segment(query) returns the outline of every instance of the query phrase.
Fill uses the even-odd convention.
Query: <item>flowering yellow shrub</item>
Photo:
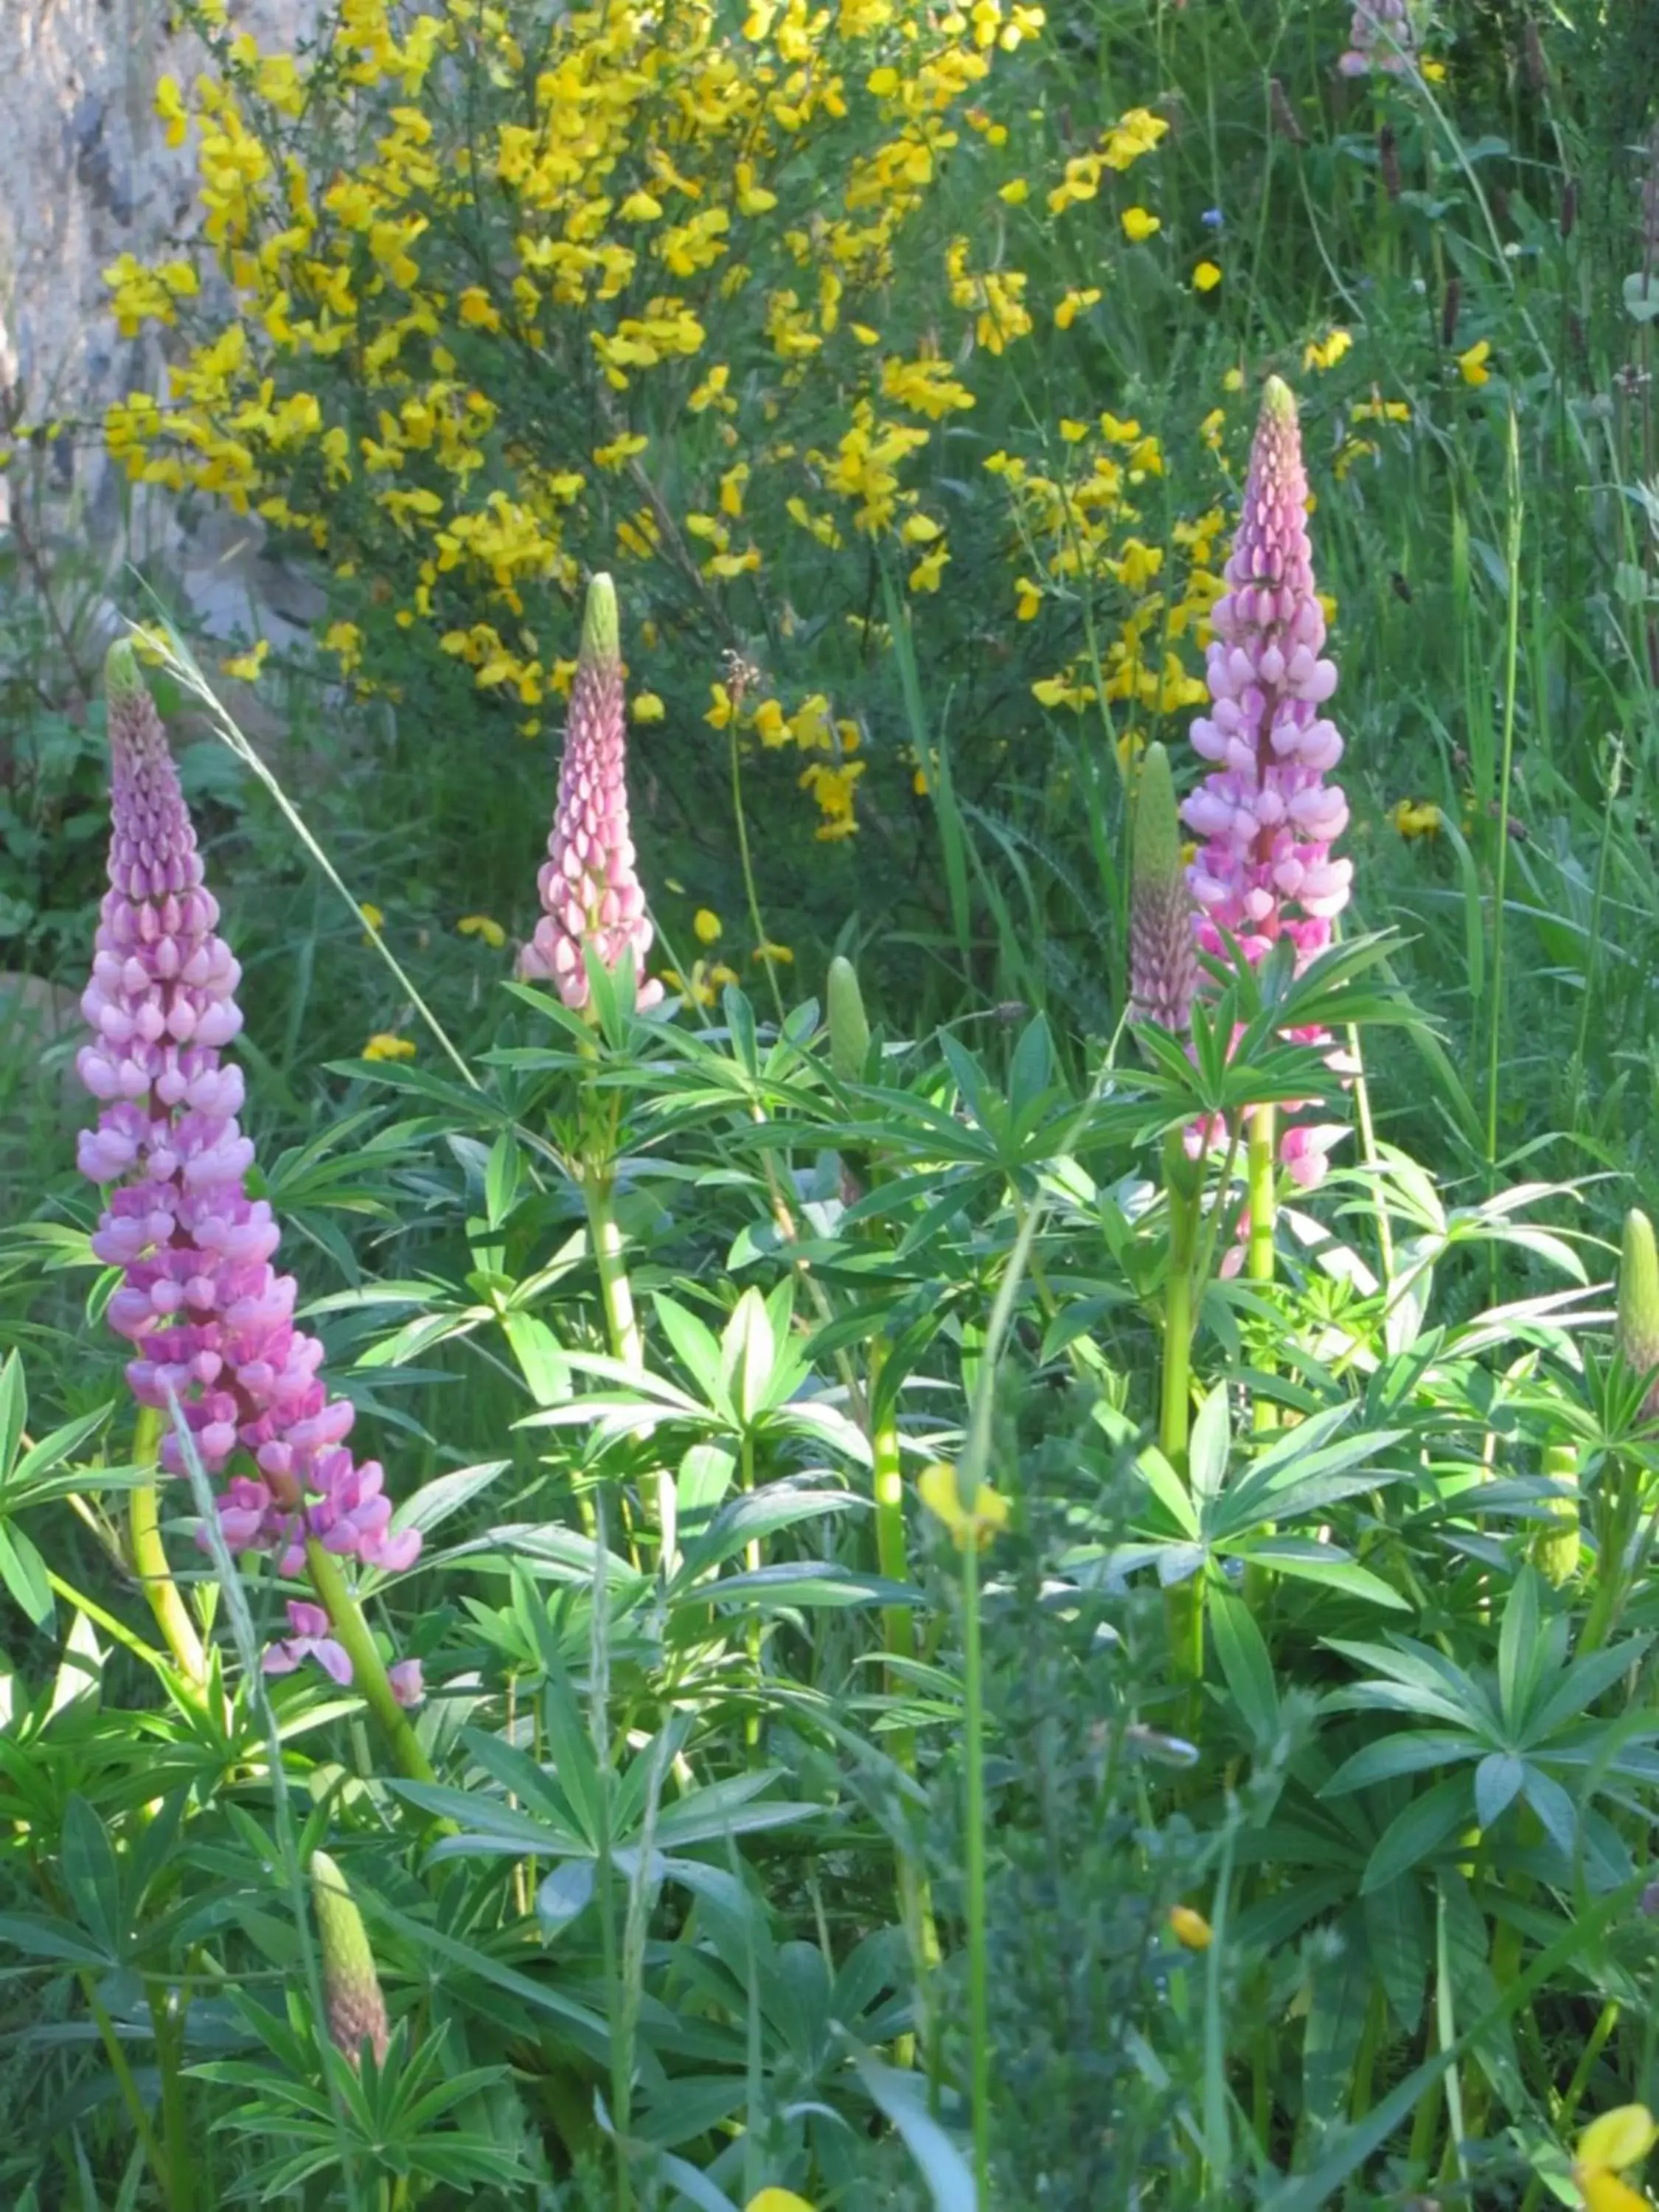
[[[1035,681],[1042,706],[1122,702],[1130,719],[1176,712],[1195,697],[1220,511],[1197,515],[1166,544],[1147,537],[1138,495],[1164,467],[1158,440],[1104,411],[1083,347],[1116,253],[1159,252],[1154,161],[1167,121],[1140,107],[1055,148],[1024,75],[1044,12],[1022,0],[940,7],[917,0],[689,0],[665,12],[622,0],[559,16],[520,1],[342,0],[323,44],[290,56],[224,31],[219,0],[193,9],[216,61],[191,87],[164,80],[155,102],[173,143],[193,139],[202,222],[196,255],[106,272],[121,329],[176,325],[180,345],[163,400],[137,392],[108,411],[107,441],[136,479],[222,499],[305,544],[333,580],[324,644],[359,689],[405,691],[424,660],[506,706],[527,736],[570,678],[571,599],[586,569],[615,568],[631,605],[636,720],[664,717],[660,684],[724,727],[762,752],[792,747],[823,840],[855,832],[871,738],[858,678],[886,646],[883,574],[920,611],[950,599],[969,545],[976,612],[1030,619],[1052,599],[1085,641],[1063,670]],[[763,641],[767,680],[732,696],[713,675],[720,648]],[[1034,431],[1017,393],[1065,390],[1058,428]],[[926,787],[896,732],[874,754]],[[1115,222],[1070,212],[1116,191]]]

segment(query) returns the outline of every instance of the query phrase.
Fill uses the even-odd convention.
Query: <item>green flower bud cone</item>
[[[104,677],[106,698],[112,709],[130,705],[147,696],[147,690],[131,639],[123,637],[111,645],[106,656]]]
[[[617,598],[612,580],[608,574],[601,573],[592,576],[587,591],[579,654],[582,662],[611,668],[620,660],[619,622]]]
[[[1619,1280],[1615,1344],[1620,1355],[1633,1376],[1650,1376],[1659,1364],[1659,1255],[1652,1224],[1644,1212],[1632,1207],[1626,1216]],[[1649,1417],[1659,1416],[1659,1379],[1656,1379],[1644,1400],[1643,1412]]]
[[[827,995],[831,1066],[837,1079],[845,1082],[859,1081],[863,1075],[871,1036],[856,971],[851,961],[838,954],[832,961],[829,969]]]
[[[1576,1577],[1580,1565],[1581,1540],[1578,1453],[1571,1443],[1547,1446],[1542,1455],[1541,1473],[1565,1492],[1570,1489],[1571,1495],[1556,1495],[1545,1502],[1552,1521],[1534,1530],[1530,1547],[1533,1562],[1553,1587],[1562,1588]]]
[[[1162,744],[1149,745],[1141,764],[1134,819],[1130,920],[1130,1011],[1133,1019],[1180,1032],[1188,1027],[1198,974],[1193,902],[1182,863],[1177,805],[1168,756]]]
[[[386,2010],[366,1929],[341,1871],[330,1855],[319,1850],[313,1853],[311,1863],[313,1899],[319,1933],[330,2037],[355,2067],[360,2064],[362,2045],[368,2040],[378,2063],[384,2063],[389,2035]]]

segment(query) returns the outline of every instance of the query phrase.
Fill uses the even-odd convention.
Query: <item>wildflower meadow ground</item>
[[[291,47],[260,44],[230,0],[175,0],[193,67],[159,78],[150,121],[192,168],[175,236],[105,270],[110,329],[150,373],[82,422],[23,378],[0,402],[0,2200],[21,2209],[546,2207],[549,2212],[1640,2212],[1657,2122],[1659,1256],[1653,1224],[1659,787],[1659,16],[1608,0],[332,0]],[[230,516],[313,611],[209,637],[148,525]]]

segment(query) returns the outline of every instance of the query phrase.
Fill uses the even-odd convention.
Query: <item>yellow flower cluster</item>
[[[853,672],[891,644],[869,598],[884,572],[917,599],[950,592],[961,556],[960,424],[983,416],[1010,349],[1061,340],[1103,297],[1098,246],[1082,255],[1093,282],[1041,289],[1018,262],[1022,204],[1031,240],[1157,151],[1169,123],[1139,106],[1051,155],[1028,96],[996,101],[1008,64],[1045,26],[1029,0],[694,0],[667,12],[635,0],[572,8],[530,41],[526,11],[496,0],[341,0],[317,49],[289,55],[227,30],[215,0],[184,0],[214,58],[191,85],[163,79],[155,103],[170,143],[193,147],[201,222],[196,258],[116,262],[106,274],[121,330],[177,325],[188,341],[161,399],[134,392],[108,410],[107,443],[135,479],[211,495],[307,544],[334,580],[323,643],[358,690],[399,693],[411,653],[435,652],[533,734],[570,681],[570,605],[586,570],[617,567],[641,619],[634,720],[664,717],[652,659],[659,633],[797,636],[793,594],[863,607],[845,687],[829,663],[733,702],[717,683],[706,720],[766,751],[793,746],[820,842],[854,836],[871,747]],[[1218,514],[1160,544],[1141,521],[1135,489],[1164,468],[1158,441],[1109,414],[1062,423],[1065,462],[994,453],[1012,527],[1005,547],[1022,619],[1051,597],[1110,605],[1101,648],[1036,688],[1076,706],[1102,690],[1140,716],[1173,712],[1200,696],[1190,655],[1218,586],[1209,565]],[[1139,178],[1115,222],[1119,248],[1159,233]]]
[[[1081,712],[1101,700],[1124,703],[1134,715],[1174,714],[1206,696],[1195,656],[1207,641],[1208,612],[1224,587],[1213,558],[1227,517],[1219,507],[1171,526],[1170,548],[1149,543],[1139,532],[1139,489],[1165,468],[1162,445],[1133,419],[1121,419],[1108,411],[1093,422],[1060,420],[1069,465],[1065,474],[1053,474],[1001,449],[983,463],[1005,488],[1026,565],[1013,583],[1016,619],[1030,622],[1052,597],[1077,603],[1089,611],[1085,645],[1061,672],[1033,683],[1033,696],[1045,707]],[[1093,606],[1107,594],[1115,613],[1111,629],[1104,634],[1092,624]],[[1176,590],[1163,580],[1178,566],[1182,572]]]

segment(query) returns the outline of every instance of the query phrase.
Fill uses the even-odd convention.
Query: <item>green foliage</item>
[[[1647,1411],[1657,471],[1643,205],[1643,11],[1447,4],[1425,51],[1447,74],[1351,85],[1333,75],[1346,5],[1218,10],[1104,0],[997,58],[1007,155],[975,125],[863,301],[894,359],[960,375],[975,397],[919,460],[880,530],[810,539],[787,501],[828,514],[827,463],[729,468],[711,404],[688,415],[672,366],[606,386],[580,316],[545,317],[530,365],[475,320],[464,341],[506,425],[459,511],[569,455],[592,482],[592,510],[559,526],[556,555],[617,560],[626,462],[611,476],[594,441],[643,431],[670,516],[751,527],[763,566],[716,575],[700,553],[623,570],[623,648],[675,725],[641,728],[635,787],[669,794],[645,836],[686,1006],[646,1018],[626,976],[594,975],[594,1019],[525,986],[490,987],[532,902],[544,778],[480,693],[547,676],[574,635],[558,564],[533,580],[546,639],[481,688],[439,628],[499,613],[483,565],[443,571],[433,638],[399,628],[423,579],[367,475],[337,507],[331,650],[407,695],[343,719],[294,671],[295,728],[276,775],[371,932],[230,756],[191,749],[211,874],[247,973],[257,1178],[344,1389],[426,1548],[413,1572],[360,1585],[373,1630],[424,1667],[434,1781],[394,1771],[352,1691],[307,1671],[267,1678],[285,1587],[251,1562],[227,1590],[164,1487],[161,1536],[210,1662],[192,1686],[137,1586],[123,1526],[143,1480],[86,1231],[95,1208],[46,1115],[42,1157],[8,1188],[0,1371],[0,2094],[29,2124],[0,2145],[0,2185],[18,2203],[744,2209],[766,2188],[820,2208],[974,2203],[987,2144],[991,2204],[1484,2209],[1569,2202],[1586,2121],[1656,2101],[1658,1448]],[[1273,368],[1299,382],[1318,501],[1311,521],[1334,630],[1357,899],[1347,936],[1303,972],[1210,963],[1189,1036],[1117,1034],[1130,883],[1123,793],[1142,736],[1188,780],[1164,648],[1190,654],[1252,386]],[[76,697],[77,582],[46,603],[20,539],[0,571],[0,923],[21,962],[79,987],[105,822],[99,709]],[[222,53],[254,141],[301,155],[314,185],[385,166],[370,141],[403,93],[328,50],[317,112],[351,120],[333,141],[286,112],[281,74]],[[1236,1248],[1247,1109],[1316,1101],[1349,1144],[1315,1196],[1287,1186],[1270,1282],[1224,1266]],[[307,1868],[331,1851],[345,1869],[391,2023],[385,2059],[335,2048]],[[1163,229],[1129,249],[1106,189],[1051,218],[1043,193],[1113,118],[1145,98],[1173,125],[1132,191]],[[793,771],[848,721],[874,763],[860,865],[811,841]],[[1066,568],[1073,451],[1128,465],[1103,406],[1157,442],[1133,513]],[[997,352],[939,281],[955,233],[985,216],[982,273],[1025,278],[1038,327]],[[696,307],[732,365],[744,453],[778,426],[765,319],[738,300]],[[416,179],[401,209],[428,216],[447,318],[506,209]],[[828,454],[852,426],[866,372],[843,325],[781,392]],[[458,51],[446,128],[498,124],[535,88],[492,22]],[[884,94],[792,166],[776,222],[742,216],[767,276]],[[748,908],[781,1003],[674,942],[697,907]],[[377,434],[360,362],[305,376],[277,345],[289,404],[313,382],[317,437]],[[259,492],[289,497],[288,530],[325,450],[248,431]],[[1177,1262],[1195,1287],[1179,1438],[1159,1420]],[[896,526],[913,514],[948,528],[940,589]],[[730,680],[719,763],[684,742]],[[631,109],[630,190],[665,142]],[[596,1261],[613,1228],[637,1336]],[[731,148],[701,145],[699,180],[730,197]],[[511,279],[485,252],[479,296],[504,313]],[[1099,279],[1106,297],[1055,325],[1053,307]],[[1029,169],[1027,214],[986,187]],[[1363,1080],[1328,1065],[1331,1037],[1357,1049]]]

